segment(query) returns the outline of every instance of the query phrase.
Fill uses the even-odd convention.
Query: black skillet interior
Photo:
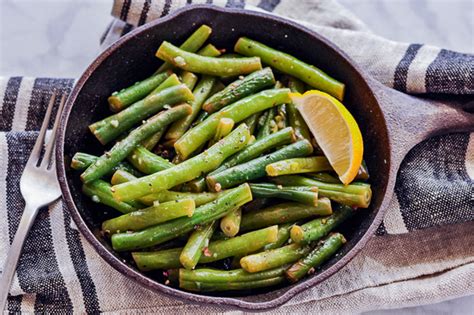
[[[347,93],[344,103],[355,116],[363,133],[365,145],[365,157],[371,176],[370,182],[373,188],[373,200],[370,208],[363,210],[352,220],[339,230],[349,239],[341,254],[327,262],[321,269],[326,270],[355,246],[370,226],[382,202],[388,179],[390,158],[387,131],[381,110],[366,82],[350,61],[335,48],[324,40],[305,29],[295,27],[294,24],[272,18],[264,18],[258,14],[250,14],[239,11],[224,12],[207,8],[202,8],[180,13],[172,19],[166,19],[162,22],[153,23],[127,36],[127,40],[118,45],[103,62],[99,63],[81,88],[70,113],[65,132],[64,151],[67,182],[76,207],[88,227],[96,235],[96,239],[112,252],[108,240],[99,233],[101,222],[111,213],[104,213],[104,208],[93,203],[81,193],[81,184],[78,173],[71,170],[68,165],[71,158],[78,151],[101,155],[103,149],[87,128],[89,124],[110,115],[106,99],[111,93],[145,78],[153,73],[161,63],[154,55],[163,39],[179,45],[201,24],[207,24],[214,29],[209,41],[219,48],[225,48],[230,53],[238,37],[246,36],[291,54],[322,69],[347,85]],[[233,292],[229,294],[215,294],[225,296],[243,296],[249,292]],[[131,263],[129,268],[135,268]]]

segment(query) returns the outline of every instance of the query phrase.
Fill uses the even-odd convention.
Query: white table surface
[[[99,38],[110,20],[111,0],[0,0],[0,76],[63,77],[67,78],[78,77],[84,69],[97,54]],[[474,0],[340,0],[366,23],[374,32],[393,40],[431,44],[463,52],[474,53]],[[375,311],[366,314],[460,314],[465,315],[474,314],[474,295],[434,304],[393,310]]]

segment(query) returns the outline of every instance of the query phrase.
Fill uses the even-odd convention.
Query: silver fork
[[[61,195],[60,187],[57,178],[55,163],[55,159],[53,154],[55,146],[56,134],[59,124],[59,120],[66,98],[63,94],[56,116],[53,128],[48,142],[45,144],[45,137],[51,115],[52,110],[56,97],[56,92],[54,92],[50,100],[38,137],[27,162],[20,181],[20,190],[25,202],[25,208],[19,226],[9,250],[0,281],[0,310],[5,309],[8,295],[12,281],[22,249],[26,237],[35,219],[40,208],[48,205],[58,199]],[[43,158],[40,158],[43,146],[45,146]]]

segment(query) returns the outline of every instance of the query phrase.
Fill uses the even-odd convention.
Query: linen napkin
[[[474,213],[474,134],[458,134],[432,138],[415,147],[404,160],[397,179],[395,196],[377,236],[373,238],[358,256],[333,277],[295,297],[272,313],[294,313],[313,312],[344,313],[431,303],[474,293],[474,237],[472,233]],[[79,233],[62,203],[58,201],[39,214],[26,243],[11,290],[8,306],[9,312],[69,313],[126,312],[181,313],[197,311],[212,313],[232,311],[224,306],[191,304],[149,291],[121,275],[100,258]],[[325,0],[299,2],[271,0],[245,1],[214,1],[215,5],[270,11],[291,18],[324,35],[337,44],[357,62],[383,84],[407,93],[434,94],[464,94],[473,99],[474,56],[425,45],[392,42],[372,34],[364,24],[336,2]],[[0,222],[0,267],[5,260],[7,249],[16,231],[24,205],[19,189],[19,179],[37,135],[49,97],[53,90],[69,91],[75,80],[13,77],[0,79],[1,114],[0,129],[0,212],[3,218]],[[104,46],[136,27],[191,3],[183,0],[115,0],[112,16],[116,17],[102,38]],[[279,294],[281,290],[264,295],[267,299]],[[263,297],[248,297],[249,302]]]

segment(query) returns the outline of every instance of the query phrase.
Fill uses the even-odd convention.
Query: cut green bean
[[[151,226],[185,216],[190,217],[193,215],[195,208],[194,200],[190,199],[184,199],[182,200],[171,201],[160,204],[156,204],[144,209],[139,210],[117,217],[104,221],[102,225],[102,230],[108,234],[112,234],[129,231],[139,231]]]
[[[180,47],[180,49],[191,52],[195,52],[199,50],[209,37],[212,31],[210,27],[206,25],[201,25]],[[163,63],[156,72],[162,72],[168,69],[173,68],[173,65],[167,62]]]
[[[175,67],[195,73],[224,77],[222,76],[233,76],[247,74],[262,69],[260,58],[256,57],[240,58],[221,58],[201,56],[194,53],[187,52],[177,47],[166,41],[163,41],[156,53],[157,57],[165,61],[170,63]]]
[[[284,275],[285,271],[288,266],[283,266],[278,268],[257,273],[249,273],[242,269],[230,270],[224,270],[205,268],[199,268],[194,270],[180,269],[179,272],[179,281],[192,281],[212,283],[225,283],[244,282],[268,279]]]
[[[223,283],[195,282],[197,281],[180,281],[179,286],[182,289],[198,292],[224,291],[241,290],[248,290],[266,287],[274,286],[285,282],[285,279],[282,275],[277,277],[260,280],[239,282]]]
[[[179,259],[183,267],[187,269],[194,269],[203,253],[204,248],[208,246],[211,237],[214,231],[216,226],[216,222],[213,222],[206,225],[198,227],[191,235],[188,240],[181,253]]]
[[[213,141],[216,142],[218,141],[227,135],[231,132],[233,128],[235,123],[232,119],[228,118],[221,118],[217,126],[215,135],[214,136]]]
[[[245,122],[249,127],[250,133],[253,134],[254,134],[255,131],[258,124],[258,121],[261,114],[261,111],[250,116],[244,120],[244,124]]]
[[[277,239],[278,230],[277,226],[274,226],[251,232],[232,238],[221,240],[211,242],[207,248],[205,248],[199,260],[200,264],[216,261],[229,257],[236,256],[243,256],[255,252],[259,250],[268,244],[274,243]],[[171,251],[145,252],[132,253],[135,261],[140,270],[147,271],[157,269],[164,269],[177,268],[180,264],[179,257],[182,250],[180,247]],[[166,257],[168,261],[164,261],[163,257]]]
[[[190,90],[194,89],[195,86],[198,80],[198,76],[191,72],[187,71],[183,71],[181,75],[181,82],[187,86]]]
[[[289,101],[289,89],[274,89],[272,90],[266,90],[240,100],[224,108],[220,111],[213,114],[204,121],[188,131],[176,142],[174,146],[177,152],[181,157],[186,158],[195,151],[203,144],[212,138],[215,133],[218,124],[221,118],[231,118],[236,124],[255,113],[266,109]]]
[[[163,158],[151,152],[142,146],[138,146],[138,147],[134,149],[128,157],[128,161],[137,169],[141,172],[145,174],[151,174],[174,166],[174,164]]]
[[[310,206],[317,206],[318,202],[318,190],[316,186],[312,191],[295,190],[290,188],[274,185],[263,186],[256,184],[250,184],[252,191],[253,196],[256,198],[277,198],[294,201]]]
[[[307,125],[303,118],[292,102],[288,102],[287,107],[288,117],[290,125],[294,128],[296,136],[300,139],[306,139],[311,141],[311,134]],[[292,77],[289,78],[288,86],[292,92],[303,93],[305,91],[304,87],[304,83]]]
[[[98,159],[99,157],[87,153],[77,152],[73,157],[71,161],[71,167],[75,170],[82,171],[86,169]],[[113,175],[114,172],[118,170],[122,170],[130,173],[137,177],[143,175],[139,172],[131,165],[127,162],[124,161],[119,163],[108,173],[105,175],[109,176]]]
[[[332,208],[329,199],[325,198],[321,198],[319,201],[317,206],[311,206],[303,205],[298,203],[290,202],[275,205],[261,210],[246,212],[242,217],[240,228],[241,231],[245,231],[252,230],[275,224],[281,224],[290,223],[317,216],[326,216],[332,214]]]
[[[181,264],[179,260],[180,253],[182,252],[182,248],[175,248],[171,249],[149,252],[132,252],[132,256],[139,270],[144,271],[149,271],[157,269],[169,269],[180,268]]]
[[[251,232],[224,240],[220,240],[211,242],[198,263],[207,263],[234,256],[242,256],[259,250],[268,244],[275,242],[277,240],[278,228],[276,225]]]
[[[335,184],[342,184],[342,183],[339,179],[339,178],[331,174],[324,172],[316,172],[318,173],[314,173],[308,174],[309,177],[318,181]]]
[[[241,151],[234,155],[228,159],[217,169],[210,174],[218,173],[226,169],[245,162],[249,161],[274,148],[294,142],[296,140],[292,127],[288,127],[273,134],[271,134],[250,144]]]
[[[263,177],[266,175],[265,170],[265,166],[274,162],[289,158],[306,156],[312,153],[313,148],[310,142],[306,140],[301,140],[299,141],[284,147],[272,153],[242,164],[240,164],[216,174],[208,175],[206,179],[209,189],[215,191],[229,187],[248,181]]]
[[[139,232],[114,234],[111,239],[114,250],[119,251],[125,251],[145,248],[157,245],[192,231],[196,225],[201,225],[209,223],[222,217],[229,211],[246,203],[253,199],[248,184],[244,184],[240,186],[220,194],[218,198],[212,202],[196,208],[192,217],[188,218],[180,218],[148,228]]]
[[[137,210],[137,209],[142,207],[137,204],[133,201],[128,203],[117,201],[113,198],[110,189],[111,188],[110,184],[102,180],[99,179],[86,184],[83,184],[82,189],[83,193],[91,198],[94,202],[103,204],[113,208],[123,213],[129,213]]]
[[[150,206],[157,202],[164,202],[180,200],[185,199],[190,199],[194,200],[196,207],[197,207],[215,200],[219,195],[219,193],[206,192],[198,193],[184,192],[180,192],[165,190],[164,190],[139,198],[140,203]],[[122,170],[118,170],[113,174],[111,181],[112,185],[116,185],[136,179],[136,177]]]
[[[133,181],[113,186],[113,193],[115,198],[122,201],[131,200],[159,191],[169,189],[178,185],[194,179],[217,168],[226,158],[242,149],[246,144],[250,137],[248,127],[244,124],[243,123],[223,139],[204,152],[192,158],[170,168],[151,175],[146,176]]]
[[[81,175],[81,180],[86,183],[87,183],[100,178],[109,172],[120,162],[124,159],[145,139],[174,121],[181,118],[190,113],[191,109],[190,105],[180,105],[165,111],[161,112],[151,118],[142,125],[131,132],[122,140],[114,145],[109,152],[107,152],[85,170]]]
[[[276,177],[272,179],[275,183],[283,185],[300,186],[313,186],[318,187],[318,192],[320,197],[327,197],[339,203],[353,207],[367,208],[370,204],[372,193],[370,185],[365,183],[352,183],[348,185],[329,183],[296,175],[288,175],[284,176]]]
[[[282,247],[290,238],[290,232],[291,228],[293,225],[293,223],[284,223],[286,224],[279,225],[278,228],[277,240],[275,242],[265,245],[263,248],[264,251]],[[239,267],[240,265],[240,258],[242,258],[241,256],[239,259]]]
[[[314,269],[321,265],[337,252],[342,246],[346,241],[343,235],[339,233],[333,233],[328,236],[323,242],[323,243],[314,249],[305,257],[304,257],[291,266],[285,273],[287,278],[292,282],[295,282],[299,280],[307,274],[314,272]]]
[[[271,108],[267,110],[268,114],[267,113],[266,118],[264,124],[258,130],[258,132],[256,136],[257,139],[260,139],[269,135],[273,133],[274,129],[276,126],[276,124],[274,120],[275,116],[276,113],[274,108]]]
[[[142,99],[150,93],[171,75],[173,73],[170,71],[165,71],[165,72],[154,74],[148,78],[133,85],[123,89],[121,91],[112,93],[112,94],[108,99],[109,107],[113,112],[117,112]]]
[[[237,208],[227,214],[221,219],[220,226],[221,230],[229,237],[233,237],[238,234],[240,227],[240,225],[242,213],[240,208]]]
[[[270,164],[266,166],[266,171],[267,175],[272,176],[278,176],[292,174],[308,173],[315,172],[328,171],[332,171],[332,167],[326,157],[322,156],[313,156],[315,157],[295,158],[280,161]]]
[[[235,45],[234,50],[237,52],[246,56],[257,56],[261,58],[262,62],[284,73],[288,74],[301,80],[314,88],[325,92],[342,101],[343,99],[345,89],[345,85],[331,77],[316,67],[308,64],[286,53],[276,50],[258,42],[242,36]]]
[[[152,115],[158,112],[167,105],[171,105],[183,102],[190,101],[194,99],[192,92],[183,84],[170,87],[151,95],[144,99],[115,114],[104,119],[89,126],[91,131],[102,144],[105,144],[115,139],[122,134],[130,129],[135,125]]]
[[[259,272],[279,267],[296,261],[302,257],[306,255],[311,251],[311,247],[298,244],[291,244],[280,248],[269,250],[262,252],[250,255],[244,257],[240,260],[240,264],[245,271],[252,273]]]
[[[252,73],[242,79],[233,82],[220,92],[213,95],[203,104],[203,109],[209,113],[213,113],[230,104],[275,84],[275,79],[271,68],[268,67]]]
[[[335,228],[354,214],[354,210],[349,207],[345,206],[341,206],[335,210],[333,214],[327,217],[319,218],[306,223],[300,226],[296,225],[293,226],[290,233],[292,241],[299,244],[301,243],[306,244],[310,242],[316,241],[326,236]]]

